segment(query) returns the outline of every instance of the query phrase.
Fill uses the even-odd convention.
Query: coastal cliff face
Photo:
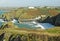
[[[18,35],[20,34],[14,35],[13,34],[7,39],[9,40],[5,40],[5,36],[4,38],[5,34],[3,32],[0,36],[0,41],[60,41],[60,35],[54,35],[42,34],[38,34],[32,33],[24,35],[25,34],[20,35],[22,34]]]
[[[2,33],[0,36],[0,41],[3,41],[4,39],[4,34],[6,33]]]
[[[45,23],[51,23],[51,24],[56,26],[60,26],[60,12],[58,15],[51,17],[48,16],[47,18],[40,22]]]

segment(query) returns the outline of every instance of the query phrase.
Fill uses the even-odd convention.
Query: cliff
[[[48,16],[47,18],[40,22],[45,23],[51,23],[51,24],[56,26],[60,26],[60,12],[58,15],[51,17]]]

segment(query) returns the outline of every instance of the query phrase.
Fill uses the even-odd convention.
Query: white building
[[[30,9],[35,9],[35,7],[27,7]]]
[[[39,16],[35,18],[36,20],[41,19],[41,16]]]

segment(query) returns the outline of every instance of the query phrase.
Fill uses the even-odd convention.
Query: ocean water
[[[39,27],[42,29],[46,29],[54,27],[55,26],[49,23],[43,23],[31,24],[32,25],[28,24],[19,23],[15,23],[15,25],[21,28],[24,28],[35,29]]]
[[[33,28],[32,25],[20,23],[13,23],[20,28],[25,28],[32,29]]]
[[[43,26],[44,26],[45,29],[51,28],[55,26],[49,23],[39,23]]]

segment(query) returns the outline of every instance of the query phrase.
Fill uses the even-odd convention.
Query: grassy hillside
[[[15,10],[13,10],[4,14],[3,15],[2,17],[6,18],[8,20],[12,18],[23,19],[29,19],[37,17],[37,16],[46,15],[46,17],[49,16],[54,16],[58,14],[59,12],[60,14],[59,10],[60,12],[60,9],[56,9],[54,8],[52,9],[48,8],[50,9],[46,8],[41,8],[31,9],[25,8],[27,9],[23,8],[19,8]],[[29,17],[28,18],[28,16],[29,16]]]
[[[41,30],[34,30],[26,29],[14,28],[10,28],[0,29],[0,34],[5,33],[4,36],[3,40],[7,41],[12,40],[10,41],[14,41],[15,38],[15,41],[19,38],[16,39],[17,36],[21,36],[20,37],[19,39],[22,41],[58,41],[60,40],[60,29],[59,31],[60,27],[57,27],[55,28],[44,30],[39,29]],[[12,38],[11,36],[12,34]],[[10,39],[10,37],[11,37],[11,38]],[[58,37],[58,38],[57,39],[57,37]],[[49,39],[50,39],[51,40],[49,40]]]

